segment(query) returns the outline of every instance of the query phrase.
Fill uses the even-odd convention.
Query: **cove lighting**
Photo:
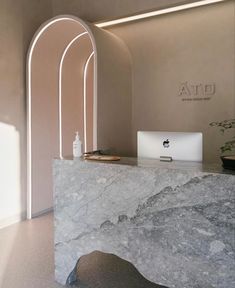
[[[100,28],[116,25],[128,22],[130,22],[147,18],[159,15],[170,13],[174,12],[188,9],[202,6],[219,2],[227,1],[225,0],[202,0],[204,1],[199,1],[187,4],[177,6],[168,8],[140,14],[117,19],[100,23],[96,23],[95,25]]]

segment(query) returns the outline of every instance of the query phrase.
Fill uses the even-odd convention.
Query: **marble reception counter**
[[[80,257],[95,250],[114,254],[133,263],[142,275],[150,281],[170,287],[183,288],[200,288],[231,288],[235,286],[235,258],[234,250],[235,240],[234,227],[235,175],[214,166],[207,167],[196,163],[185,163],[181,162],[163,163],[156,160],[144,160],[138,161],[134,158],[122,158],[121,162],[112,163],[90,162],[81,160],[57,159],[53,162],[54,184],[55,242],[55,275],[58,282],[65,284],[67,278]]]

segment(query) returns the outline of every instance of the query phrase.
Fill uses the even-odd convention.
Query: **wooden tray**
[[[117,161],[121,159],[119,156],[103,155],[88,155],[83,157],[85,158],[83,159],[88,160],[103,161]]]

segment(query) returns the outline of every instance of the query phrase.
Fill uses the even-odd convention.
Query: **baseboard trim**
[[[28,212],[24,211],[23,212],[16,214],[6,218],[0,219],[0,229],[7,227],[13,224],[15,224],[19,222],[23,221],[27,219],[27,213]],[[49,213],[53,212],[53,207],[51,207],[46,209],[45,209],[41,211],[37,212],[33,214],[32,213],[32,218],[41,217],[39,216],[45,215]]]
[[[52,207],[45,209],[41,211],[34,213],[32,213],[32,218],[40,217],[40,216],[53,212],[53,207]]]
[[[22,211],[24,212],[21,212],[17,214],[11,216],[0,220],[0,229],[4,228],[13,224],[17,223],[21,221],[26,220],[27,216],[27,215],[26,211]]]

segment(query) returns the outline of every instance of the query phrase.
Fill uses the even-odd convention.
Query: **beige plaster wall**
[[[91,53],[93,52],[91,41],[88,35],[84,35],[84,36],[74,43],[68,51],[64,60],[63,68],[62,83],[62,121],[63,151],[63,155],[66,156],[72,155],[72,144],[74,140],[75,136],[75,131],[79,132],[80,139],[82,142],[82,151],[85,152],[84,131],[84,93],[83,95],[84,87],[83,78],[86,61]],[[90,135],[92,135],[93,129],[93,124],[91,119],[93,119],[93,108],[87,115],[90,121],[88,121],[90,130]],[[89,151],[93,150],[92,148],[93,138],[89,138]],[[88,103],[93,102],[93,93],[88,93],[88,94],[92,100]],[[93,87],[93,82],[89,82],[90,86]],[[93,107],[93,103],[91,103],[91,107]],[[89,72],[93,72],[92,70]]]
[[[49,27],[41,36],[37,42],[32,55],[32,90],[31,94],[32,110],[32,191],[32,213],[33,215],[46,210],[53,206],[52,164],[52,159],[59,156],[59,65],[64,50],[73,38],[79,34],[85,32],[84,28],[76,22],[66,20],[57,22]],[[81,40],[81,48],[86,50],[78,49],[77,54],[74,49],[79,47],[75,44],[66,55],[64,65],[62,71],[62,114],[63,152],[63,156],[72,155],[72,142],[74,138],[74,131],[79,130],[83,131],[83,115],[82,110],[83,106],[82,81],[81,77],[84,60],[82,56],[88,57],[90,48],[90,41],[85,40],[87,36]]]
[[[97,47],[97,99],[97,145],[99,149],[111,149],[113,152],[123,156],[131,154],[131,97],[132,93],[131,80],[132,75],[131,68],[131,57],[125,44],[118,38],[114,35],[108,32],[94,26],[90,26],[94,35]]]
[[[32,56],[32,79],[31,83],[32,121],[32,211],[33,216],[53,207],[52,163],[52,159],[59,156],[59,68],[62,55],[66,48],[76,35],[86,31],[77,21],[63,20],[50,25],[37,41]],[[131,139],[130,135],[131,125],[131,66],[129,54],[124,43],[111,33],[94,27],[90,25],[93,32],[94,40],[97,52],[97,136],[98,149],[112,148],[120,155],[129,155],[131,147]],[[93,50],[92,44],[88,34],[73,43],[67,51],[63,62],[61,83],[62,109],[62,139],[63,143],[62,156],[72,156],[72,147],[75,131],[79,131],[84,150],[84,90],[83,76],[86,62]],[[90,74],[86,82],[92,86],[88,88],[88,105],[93,99],[93,84],[91,80],[95,78]],[[92,104],[87,111],[88,126],[93,124],[93,108],[96,104]],[[88,72],[93,72],[89,66]],[[93,147],[91,142],[89,148]]]
[[[52,13],[51,1],[11,0],[0,0],[0,123],[6,127],[5,131],[9,131],[4,134],[2,129],[0,132],[0,146],[1,151],[0,168],[1,172],[0,177],[0,227],[25,217],[26,207],[26,100],[25,77],[26,55],[30,41],[39,25],[51,17]],[[6,140],[6,145],[3,144]]]
[[[168,120],[176,114],[180,116],[175,128],[181,127],[181,122],[189,119],[190,127],[194,128],[191,120],[203,119],[206,123],[215,119],[234,117],[234,66],[234,0],[227,3],[196,9],[175,14],[167,15],[147,21],[142,28],[137,23],[125,28],[125,25],[110,30],[125,40],[133,56],[135,71],[133,75],[133,93],[136,97],[133,102],[132,115],[133,126],[132,145],[135,146],[135,134],[137,129],[150,129],[170,128]],[[1,174],[0,184],[6,178],[5,185],[0,186],[0,226],[25,216],[26,204],[26,112],[25,69],[26,55],[29,44],[35,32],[42,23],[54,15],[70,13],[81,17],[86,20],[97,21],[163,7],[157,5],[171,5],[178,0],[145,0],[112,1],[106,0],[97,1],[89,0],[80,1],[54,0],[37,1],[27,0],[0,0],[0,121],[9,131],[9,139],[13,139],[12,146],[7,144],[8,150],[4,148],[1,155],[12,155],[1,159]],[[198,107],[195,111],[191,103],[176,102],[180,81],[198,82],[216,80],[216,98],[221,105],[214,106],[215,99],[206,103],[198,102]],[[207,141],[206,148],[211,154],[210,159],[217,159],[218,147],[223,140],[215,130],[209,128],[205,130],[208,139],[216,139],[216,141]],[[168,116],[164,118],[164,123],[160,122],[162,108],[169,107],[168,103],[171,107]],[[171,95],[176,100],[166,102],[166,106],[160,106],[163,100],[161,95]],[[3,137],[9,143],[6,137],[0,134],[0,145],[4,145]],[[145,107],[150,97],[153,108]],[[15,180],[16,189],[9,184]],[[145,76],[153,71],[153,78]],[[10,153],[10,147],[14,147],[14,153]],[[181,106],[181,111],[172,108]],[[135,151],[135,147],[127,150]],[[145,102],[141,101],[144,94]],[[160,97],[158,102],[155,95]],[[12,169],[16,172],[13,176]],[[205,58],[201,56],[205,52]],[[177,67],[176,71],[171,67]],[[155,107],[158,112],[154,112]],[[191,113],[192,117],[187,117]]]
[[[94,64],[94,55],[93,55],[88,64],[87,69],[86,88],[87,86],[86,95],[87,95],[86,102],[87,126],[87,151],[93,151],[94,143],[93,131],[94,121],[93,112],[94,114],[94,72],[95,69]]]
[[[234,17],[235,1],[227,1],[226,2],[161,16],[135,23],[112,27],[109,30],[124,40],[128,47],[132,56],[133,67],[132,118],[132,141],[134,155],[136,151],[136,131],[142,130],[189,131],[202,131],[204,136],[204,161],[209,162],[218,161],[219,148],[226,138],[226,134],[223,138],[216,129],[209,127],[209,122],[227,119],[235,118],[235,93],[234,88],[235,74],[235,21]],[[180,92],[180,84],[186,82],[190,85],[215,83],[215,94],[210,96],[211,100],[203,100],[183,101],[183,98],[203,98],[202,92],[199,87],[198,95],[179,96]]]
[[[163,8],[187,3],[194,2],[194,0],[112,0],[101,0],[97,1],[91,0],[52,0],[53,8],[53,15],[67,14],[71,14],[79,17],[84,20],[91,22],[103,21],[108,19],[112,19],[143,12],[144,11],[154,10]]]

